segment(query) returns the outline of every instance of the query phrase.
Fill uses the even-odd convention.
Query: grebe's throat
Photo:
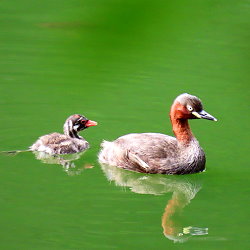
[[[173,131],[178,141],[182,143],[187,144],[192,140],[193,136],[187,119],[171,119],[172,125],[173,127]]]
[[[72,138],[76,138],[80,139],[81,138],[78,134],[76,130],[74,130],[73,124],[72,120],[67,120],[64,125],[64,134]]]
[[[187,144],[190,142],[193,137],[193,135],[189,126],[188,119],[189,118],[185,117],[185,111],[184,107],[180,103],[176,102],[175,101],[171,108],[170,113],[170,119],[172,124],[173,130],[174,133],[178,141],[182,143]]]

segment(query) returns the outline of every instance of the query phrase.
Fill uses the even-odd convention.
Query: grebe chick
[[[189,174],[203,171],[205,168],[205,154],[198,142],[192,133],[188,123],[188,119],[197,119],[199,118],[216,121],[214,117],[204,111],[201,101],[198,97],[185,93],[178,96],[174,101],[171,107],[170,114],[170,118],[174,133],[176,137],[169,136],[164,134],[156,133],[134,133],[125,135],[118,138],[112,142],[105,141],[101,144],[102,148],[101,152],[99,154],[99,162],[106,164],[138,172],[149,173],[174,174]]]
[[[91,126],[96,126],[97,122],[89,120],[84,116],[77,114],[69,116],[64,125],[64,134],[57,133],[53,133],[46,135],[40,137],[29,149],[32,151],[37,151],[44,152],[50,154],[69,154],[81,152],[85,150],[89,147],[89,143],[82,137],[78,135],[78,132],[87,128]]]

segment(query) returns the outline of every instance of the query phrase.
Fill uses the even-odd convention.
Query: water
[[[248,68],[249,45],[247,36],[249,27],[249,1],[145,1],[44,1],[40,3],[25,1],[2,2],[1,28],[0,97],[1,107],[0,150],[26,149],[41,135],[55,131],[61,132],[65,118],[74,113],[84,114],[90,119],[98,121],[99,125],[80,133],[91,143],[91,148],[82,155],[76,155],[74,159],[62,159],[38,160],[39,156],[27,151],[13,156],[0,155],[0,221],[1,249],[202,249],[248,249],[249,173],[247,158],[249,136],[246,132],[248,128],[249,79]],[[112,140],[121,135],[132,132],[156,132],[172,134],[168,116],[169,108],[174,98],[183,91],[199,96],[203,101],[206,111],[218,118],[218,123],[201,120],[191,121],[191,127],[207,154],[207,171],[198,175],[178,176],[144,175],[100,166],[96,158],[102,139]]]

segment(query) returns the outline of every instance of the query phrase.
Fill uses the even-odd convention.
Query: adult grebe
[[[196,119],[201,118],[216,121],[216,118],[205,112],[200,99],[195,96],[185,93],[178,96],[174,101],[171,107],[170,114],[170,118],[175,136],[177,138],[168,135],[157,133],[134,133],[125,135],[118,138],[112,142],[105,141],[101,144],[102,148],[101,152],[99,154],[99,161],[102,163],[134,171],[146,173],[177,174],[186,174],[200,172],[205,169],[205,154],[198,142],[192,133],[188,123],[188,119]]]
[[[85,150],[89,147],[89,143],[82,137],[78,135],[78,132],[87,128],[91,126],[96,126],[97,122],[89,120],[83,116],[78,114],[74,114],[69,117],[66,121],[64,125],[64,134],[57,133],[53,133],[46,135],[42,136],[31,146],[28,148],[32,151],[37,151],[44,152],[50,154],[68,154],[77,153]]]

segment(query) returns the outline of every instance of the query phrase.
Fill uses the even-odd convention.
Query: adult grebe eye
[[[193,110],[192,106],[188,105],[187,104],[187,108],[189,111],[193,111]]]

